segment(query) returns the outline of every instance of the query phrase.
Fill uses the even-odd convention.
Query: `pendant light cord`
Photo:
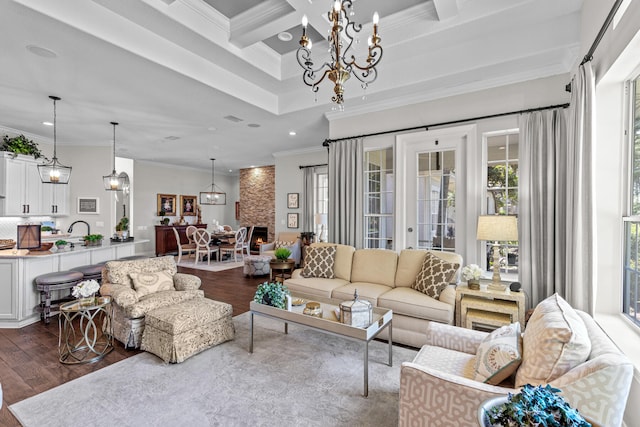
[[[113,126],[113,173],[114,177],[116,173],[115,164],[115,160],[116,152],[115,148],[116,138],[115,133],[116,133],[115,129],[118,124],[117,122],[111,122],[111,123]]]
[[[215,191],[215,174],[214,176],[215,165],[214,167],[215,158],[212,158],[212,187],[211,192],[214,193]]]
[[[54,126],[53,132],[54,140],[53,159],[57,159],[56,144],[57,146],[57,136],[56,132],[57,124],[57,120],[56,103],[57,99],[53,98],[54,108]]]

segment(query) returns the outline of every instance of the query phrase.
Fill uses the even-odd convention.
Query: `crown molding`
[[[284,151],[275,152],[271,155],[275,158],[280,158],[287,157],[304,154],[309,154],[322,153],[326,151],[326,147],[322,147],[322,142],[319,142],[319,147],[310,147],[290,150]]]

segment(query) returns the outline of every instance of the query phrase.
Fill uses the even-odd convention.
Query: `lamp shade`
[[[485,216],[479,216],[477,230],[477,240],[494,241],[518,241],[517,216],[497,215],[487,215]]]

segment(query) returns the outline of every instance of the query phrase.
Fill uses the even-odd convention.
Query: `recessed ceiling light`
[[[232,169],[229,169],[230,174],[232,171]]]
[[[279,40],[284,41],[291,41],[293,37],[291,33],[284,31],[285,32],[280,32],[277,37],[278,37]]]
[[[53,123],[48,121],[45,121],[41,123],[44,125],[47,126],[53,126]]]
[[[291,136],[295,136],[296,134],[297,133],[293,130],[291,130],[290,132],[289,130],[289,135]]]
[[[236,123],[239,122],[240,122],[244,120],[240,118],[232,115],[227,115],[229,116],[222,117],[225,119]]]
[[[26,48],[28,51],[35,55],[46,58],[56,58],[58,55],[53,51],[49,49],[40,46],[34,45],[27,45]]]
[[[254,128],[258,128],[262,125],[254,123],[251,123],[247,125],[249,127]]]

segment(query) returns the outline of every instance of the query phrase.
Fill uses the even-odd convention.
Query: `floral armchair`
[[[295,260],[297,266],[299,265],[301,260],[302,244],[299,233],[295,232],[280,232],[277,239],[273,242],[267,243],[263,243],[260,247],[260,255],[269,255],[275,258],[274,251],[280,247],[285,247],[291,251],[289,258]]]
[[[204,292],[200,289],[201,281],[199,277],[190,274],[178,273],[175,261],[172,255],[163,257],[126,261],[108,261],[102,273],[102,284],[100,290],[101,296],[112,296],[113,313],[111,319],[114,337],[124,344],[125,348],[140,348],[145,322],[145,316],[149,311],[195,298],[204,298]]]

